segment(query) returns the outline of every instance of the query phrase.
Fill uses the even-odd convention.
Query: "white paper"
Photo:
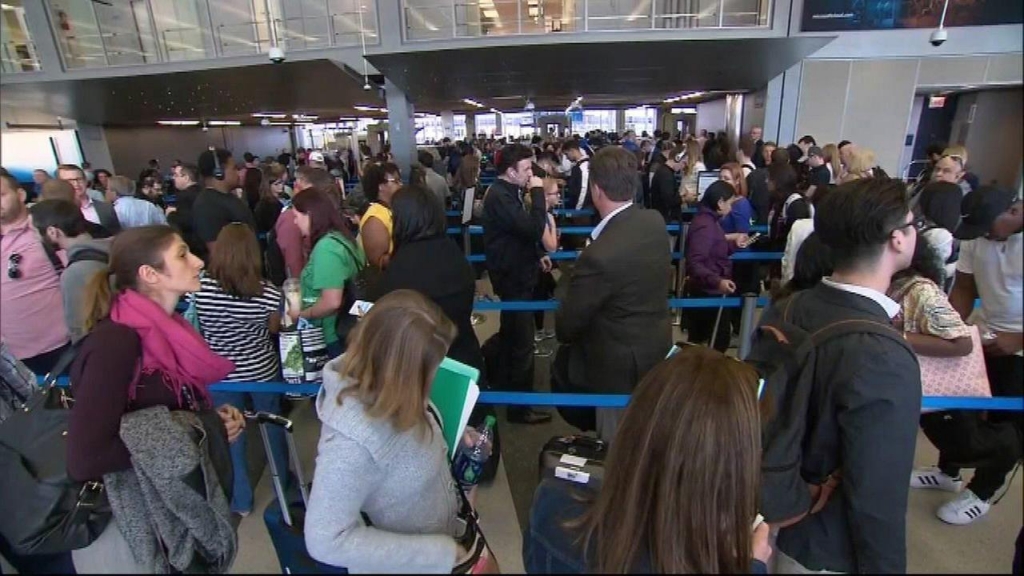
[[[461,221],[463,225],[467,224],[472,220],[475,195],[475,188],[467,188],[464,194],[462,219]]]
[[[360,300],[356,300],[353,305],[349,311],[349,314],[354,316],[361,317],[365,316],[373,306],[375,303]]]
[[[563,479],[582,484],[586,484],[589,482],[590,474],[585,472],[559,466],[555,468],[555,476],[558,478]]]
[[[576,467],[584,467],[588,459],[568,454],[563,454],[560,459],[560,463],[565,464]]]

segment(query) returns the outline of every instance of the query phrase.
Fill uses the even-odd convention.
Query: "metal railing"
[[[288,51],[296,51],[337,47],[353,47],[379,43],[379,25],[375,2],[371,0],[303,0],[286,4],[279,0],[248,0],[229,2],[218,0],[146,0],[129,5],[99,6],[89,2],[70,5],[46,0],[53,32],[65,70],[82,68],[161,63],[266,53],[275,44]]]
[[[402,12],[404,40],[410,42],[472,37],[562,33],[680,29],[769,28],[773,0],[577,0],[573,2],[558,0],[402,0]]]

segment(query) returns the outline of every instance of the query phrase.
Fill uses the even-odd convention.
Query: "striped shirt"
[[[270,316],[281,309],[282,294],[279,289],[264,280],[264,291],[262,295],[251,299],[243,299],[226,293],[215,279],[205,276],[201,280],[201,290],[196,295],[196,310],[203,336],[213,351],[235,363],[236,369],[224,381],[273,381],[279,378],[279,354],[271,340],[268,325]]]

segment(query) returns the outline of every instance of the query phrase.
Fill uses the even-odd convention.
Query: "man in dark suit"
[[[635,155],[619,147],[605,147],[591,160],[590,189],[594,206],[602,219],[591,235],[592,242],[581,254],[570,276],[563,279],[556,293],[561,304],[556,314],[556,335],[563,345],[555,362],[554,377],[563,387],[574,391],[613,394],[629,394],[646,372],[665,357],[671,345],[671,329],[666,298],[671,263],[665,221],[658,212],[633,205],[635,195],[637,162]],[[601,438],[609,440],[613,437],[622,411],[618,409],[598,409],[596,415],[596,430]]]
[[[58,178],[71,184],[75,193],[75,202],[80,208],[86,220],[96,225],[102,226],[111,236],[120,232],[121,226],[112,204],[106,202],[96,201],[89,197],[87,193],[87,182],[84,171],[78,165],[62,164],[57,169]]]

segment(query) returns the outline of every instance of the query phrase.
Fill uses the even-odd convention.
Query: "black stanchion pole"
[[[745,360],[750,351],[753,329],[754,331],[754,319],[757,303],[757,294],[747,293],[743,295],[743,299],[740,321],[738,355],[739,359]]]

